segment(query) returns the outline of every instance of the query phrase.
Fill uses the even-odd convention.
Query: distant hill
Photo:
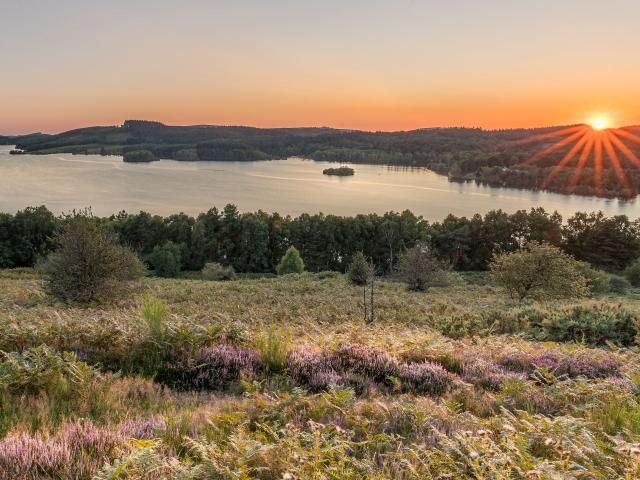
[[[433,128],[393,132],[373,132],[324,128],[258,128],[242,126],[169,126],[156,121],[128,120],[121,126],[99,126],[77,129],[53,135],[36,134],[19,137],[0,137],[0,142],[13,143],[26,152],[40,154],[59,153],[116,155],[147,151],[152,157],[182,161],[248,161],[282,159],[294,156],[333,162],[363,164],[378,164],[402,167],[424,167],[449,177],[453,181],[473,180],[489,185],[533,189],[544,189],[565,193],[578,158],[568,163],[549,181],[545,181],[552,168],[560,161],[572,145],[559,148],[530,165],[525,164],[532,156],[559,139],[543,135],[568,127],[553,127],[533,129],[487,130],[476,128]],[[640,171],[622,156],[621,160],[628,173],[631,190],[624,188],[609,162],[604,162],[600,189],[594,181],[593,160],[588,161],[572,193],[613,197],[634,197],[640,186]],[[640,155],[640,145],[628,145]]]

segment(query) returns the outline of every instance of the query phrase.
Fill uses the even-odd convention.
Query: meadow
[[[375,323],[365,324],[362,317],[362,289],[349,285],[343,274],[324,272],[219,282],[190,279],[144,278],[131,298],[111,304],[85,307],[62,305],[43,293],[41,276],[28,268],[0,271],[0,448],[0,479],[127,479],[462,478],[487,479],[536,478],[637,478],[640,473],[640,359],[634,338],[603,334],[566,342],[557,327],[588,315],[620,332],[634,331],[640,309],[640,292],[601,294],[581,301],[513,302],[482,273],[458,274],[450,286],[410,293],[402,283],[389,280],[377,282]]]

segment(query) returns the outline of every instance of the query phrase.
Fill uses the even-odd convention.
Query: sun
[[[602,118],[597,118],[592,121],[591,125],[593,129],[597,130],[601,130],[605,129],[607,125],[606,121]]]

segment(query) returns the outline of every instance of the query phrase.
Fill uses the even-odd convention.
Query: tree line
[[[206,263],[214,262],[231,267],[237,272],[272,273],[290,245],[297,247],[308,271],[346,271],[355,254],[360,252],[373,261],[382,274],[397,270],[399,254],[418,244],[427,245],[437,258],[450,264],[456,270],[487,270],[494,254],[517,251],[531,241],[544,242],[556,246],[577,259],[609,271],[621,271],[640,256],[640,222],[624,216],[605,217],[602,213],[577,213],[564,221],[558,213],[550,213],[539,207],[510,214],[497,209],[484,215],[477,214],[469,218],[450,215],[441,221],[431,223],[409,211],[358,215],[350,217],[319,214],[305,214],[295,217],[263,212],[241,212],[233,205],[226,205],[223,209],[213,208],[195,217],[180,213],[164,217],[144,212],[133,214],[123,212],[107,217],[91,217],[105,231],[117,236],[120,243],[129,247],[153,268],[153,261],[163,249],[173,252],[181,270],[201,270]],[[52,239],[71,216],[55,216],[45,206],[27,208],[14,214],[0,213],[0,268],[31,267],[55,249]]]
[[[567,193],[577,158],[564,165],[560,172],[549,182],[548,175],[562,160],[573,145],[565,145],[529,166],[526,161],[558,140],[543,137],[560,128],[497,130],[490,131],[474,128],[434,128],[395,132],[370,132],[321,128],[262,129],[249,127],[189,126],[170,126],[151,121],[127,120],[123,126],[89,127],[53,135],[32,135],[14,138],[19,153],[61,153],[119,155],[132,158],[145,151],[148,158],[172,159],[182,161],[251,161],[288,158],[296,156],[332,162],[415,167],[423,167],[448,176],[453,181],[472,181],[497,187],[501,186]],[[603,162],[597,186],[593,174],[594,156],[593,152],[572,191],[576,194],[610,197],[634,198],[640,190],[640,169],[623,155],[620,159],[628,177],[629,189],[623,186],[610,162]],[[628,147],[640,156],[640,146],[630,143]]]

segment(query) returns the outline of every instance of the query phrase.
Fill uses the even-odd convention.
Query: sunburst
[[[551,143],[529,157],[522,164],[531,166],[555,152],[566,152],[562,158],[554,165],[542,182],[542,188],[546,189],[557,175],[565,168],[576,163],[566,188],[566,193],[573,193],[577,186],[584,170],[588,166],[592,166],[594,173],[593,183],[597,195],[602,195],[602,180],[603,168],[607,167],[612,169],[618,181],[628,196],[634,196],[634,189],[627,175],[627,169],[632,168],[640,168],[640,159],[625,142],[631,142],[640,146],[640,136],[635,134],[628,128],[608,128],[606,118],[599,117],[586,124],[560,129],[539,135],[535,135],[518,141],[509,142],[510,146],[540,143]]]

